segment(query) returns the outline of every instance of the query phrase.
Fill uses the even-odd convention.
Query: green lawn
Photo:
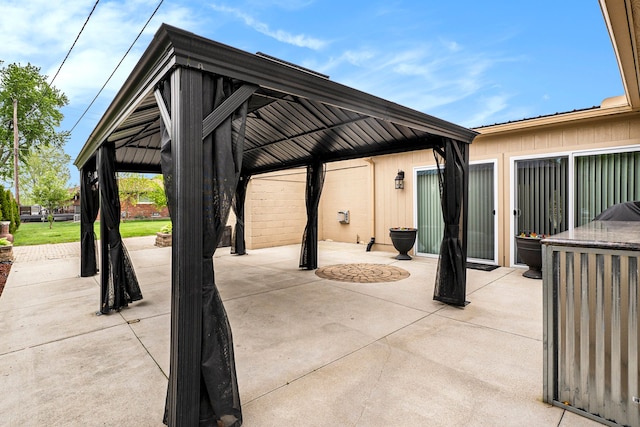
[[[80,222],[64,221],[66,222],[55,222],[50,230],[49,223],[35,222],[30,222],[22,223],[14,235],[14,246],[20,246],[59,243],[74,242],[80,240]],[[130,237],[153,235],[161,229],[165,225],[170,223],[170,220],[130,220],[120,224],[120,232],[123,238]],[[94,228],[96,235],[99,239],[100,232],[100,225],[97,221]]]

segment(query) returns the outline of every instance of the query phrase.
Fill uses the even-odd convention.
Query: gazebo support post
[[[161,157],[168,202],[173,222],[171,335],[170,371],[165,420],[169,426],[213,425],[220,422],[226,427],[238,427],[243,423],[235,369],[232,335],[226,312],[214,280],[213,254],[223,234],[240,176],[244,146],[244,132],[249,98],[258,87],[254,85],[236,86],[232,80],[186,67],[174,69],[169,82],[161,84],[155,95],[160,104],[170,96],[171,118],[168,110],[162,113],[161,132],[162,136]],[[233,126],[234,119],[241,123],[236,130]],[[203,113],[209,113],[203,120]]]
[[[202,308],[202,196],[203,192],[202,113],[202,76],[199,71],[186,68],[176,68],[171,77],[171,126],[173,174],[173,182],[175,193],[175,208],[172,212],[173,231],[172,262],[171,341],[170,361],[171,371],[167,401],[167,422],[169,426],[193,426],[199,424]]]
[[[304,231],[300,259],[299,268],[308,270],[312,270],[318,268],[318,208],[325,176],[324,169],[324,164],[319,160],[312,163],[307,166],[306,186],[306,201],[307,223]]]
[[[108,231],[105,220],[101,217],[100,224],[100,281],[101,285],[100,300],[100,308],[99,313],[105,313],[104,309],[108,304],[108,295],[105,291],[109,285],[109,276],[110,272],[109,259],[109,244]],[[99,165],[103,162],[103,156],[105,156],[105,148],[101,147],[98,152],[97,160]],[[100,167],[98,165],[99,186],[101,186],[104,179],[103,175],[100,171]],[[101,195],[100,197],[100,206],[103,203]]]

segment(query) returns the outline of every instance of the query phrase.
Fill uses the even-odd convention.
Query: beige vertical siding
[[[370,216],[371,210],[370,185],[370,164],[363,159],[353,160],[328,164],[319,208],[322,213],[320,239],[354,243],[368,243],[371,236]],[[338,211],[349,210],[349,224],[340,223],[337,218]]]

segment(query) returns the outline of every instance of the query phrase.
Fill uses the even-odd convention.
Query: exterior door
[[[476,260],[481,262],[496,263],[496,190],[495,186],[496,180],[495,174],[496,168],[494,162],[484,163],[470,163],[469,184],[469,211],[467,257],[471,260]],[[439,187],[438,171],[435,167],[416,170],[417,212],[416,216],[418,232],[417,243],[417,253],[423,255],[439,255],[444,226],[441,210]]]
[[[568,229],[568,156],[519,160],[515,160],[515,169],[514,226],[514,236],[523,233],[533,233],[548,235],[556,234]],[[516,264],[521,263],[516,250],[514,250]],[[511,246],[515,249],[515,236]]]

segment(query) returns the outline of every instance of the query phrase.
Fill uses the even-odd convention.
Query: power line
[[[49,84],[51,87],[62,67],[68,58],[71,52],[75,46],[79,38],[88,22],[99,2],[99,0],[96,0],[95,4],[90,12],[72,45],[59,67]]]
[[[158,10],[162,4],[164,0],[160,0],[157,6],[136,37],[110,75],[96,95],[91,102],[87,107],[71,129],[71,133],[83,118],[102,92],[122,63],[144,31],[149,23],[155,15]]]

